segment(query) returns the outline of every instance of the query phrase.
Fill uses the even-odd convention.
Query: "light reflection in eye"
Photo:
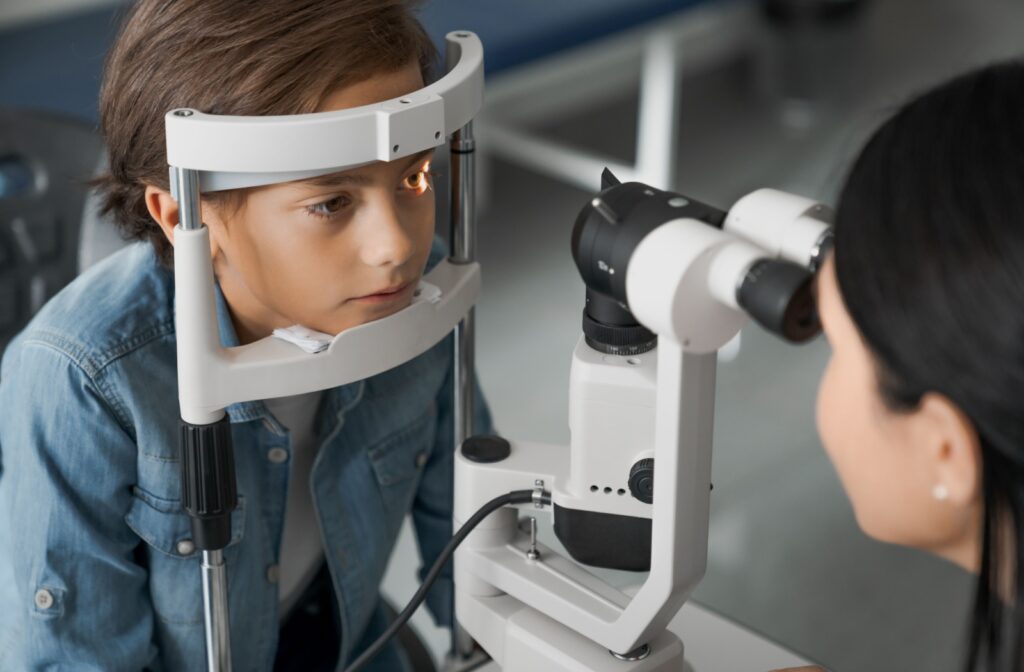
[[[415,196],[419,196],[433,188],[432,182],[435,175],[430,169],[431,164],[427,162],[420,171],[403,179],[403,188],[411,192]]]
[[[429,161],[423,164],[422,169],[404,178],[399,191],[408,192],[411,197],[418,197],[433,189],[433,181],[437,174],[430,170],[431,165]],[[338,195],[321,202],[303,207],[308,214],[317,218],[329,220],[341,216],[351,203],[352,199],[346,195]]]

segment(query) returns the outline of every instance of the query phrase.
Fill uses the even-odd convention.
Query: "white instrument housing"
[[[655,350],[631,356],[604,355],[580,339],[575,348],[570,379],[570,447],[511,441],[511,455],[497,462],[484,464],[456,455],[455,518],[461,524],[495,494],[539,487],[551,492],[554,507],[651,521],[650,573],[633,598],[603,582],[578,564],[539,544],[532,555],[530,537],[518,524],[517,510],[508,506],[485,519],[456,552],[456,603],[459,620],[504,669],[511,671],[575,672],[585,670],[645,672],[682,669],[682,643],[664,629],[702,578],[706,567],[717,352],[739,332],[749,318],[736,302],[738,289],[758,260],[781,258],[810,266],[819,243],[828,232],[825,210],[809,200],[765,189],[739,200],[722,228],[688,217],[670,220],[650,231],[636,246],[629,261],[625,285],[629,309],[639,322],[659,336]],[[646,457],[656,460],[652,505],[630,495],[625,481],[631,466]],[[646,652],[625,663],[602,649],[620,654]]]

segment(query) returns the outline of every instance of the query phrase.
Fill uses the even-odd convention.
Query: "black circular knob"
[[[628,483],[629,489],[633,497],[642,502],[649,504],[653,503],[654,475],[654,458],[647,458],[638,461],[631,467]]]
[[[499,436],[479,435],[466,439],[462,446],[461,451],[464,457],[471,461],[479,463],[492,463],[502,461],[510,455],[511,451],[510,443],[505,439]]]
[[[586,342],[589,346],[605,354],[624,356],[636,356],[653,350],[657,344],[657,336],[645,327],[638,324],[632,326],[612,325],[604,324],[594,319],[584,309],[583,316],[583,331]]]
[[[588,345],[600,352],[613,355],[632,356],[644,353],[653,349],[657,343],[657,336],[640,324],[624,304],[611,297],[592,290],[588,288],[586,292],[586,305],[583,312],[582,327]]]

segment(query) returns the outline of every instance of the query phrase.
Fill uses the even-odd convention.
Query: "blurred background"
[[[511,438],[567,443],[567,386],[571,353],[578,336],[583,289],[569,254],[569,236],[576,214],[598,185],[601,165],[725,208],[754,188],[773,187],[834,203],[846,170],[867,135],[906,99],[955,73],[1024,52],[1024,5],[1016,0],[580,0],[540,1],[434,0],[423,7],[423,22],[439,42],[448,29],[475,29],[484,41],[488,72],[487,104],[477,123],[480,156],[479,255],[486,285],[477,309],[479,374],[501,432]],[[795,349],[750,326],[720,359],[708,573],[693,598],[703,605],[835,671],[960,670],[973,578],[933,557],[872,542],[862,535],[814,431],[814,396],[828,352],[823,340]],[[0,5],[0,348],[37,307],[77,273],[83,242],[104,250],[118,242],[102,221],[83,235],[81,214],[90,219],[83,181],[100,161],[96,101],[104,54],[113,39],[123,3],[94,0],[4,0]],[[402,603],[413,590],[413,541],[405,537],[388,573],[387,593]],[[421,613],[415,622],[435,651],[443,650],[445,638]],[[618,583],[638,582],[643,577],[610,575]]]

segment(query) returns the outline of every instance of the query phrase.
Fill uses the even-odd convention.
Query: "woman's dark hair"
[[[336,89],[397,70],[415,60],[428,81],[436,60],[436,49],[415,16],[416,0],[138,0],[127,14],[106,63],[100,98],[101,125],[108,152],[109,172],[94,181],[103,198],[102,212],[112,214],[125,239],[150,240],[161,262],[170,266],[172,249],[158,225],[149,216],[144,197],[146,184],[169,190],[163,115],[177,107],[190,107],[214,114],[249,115],[281,115],[313,112]],[[232,190],[203,195],[209,203],[239,207],[247,190]]]
[[[897,411],[914,410],[927,392],[942,393],[967,415],[980,437],[984,515],[982,554],[968,650],[967,669],[1023,670],[1024,593],[1024,426],[1024,62],[997,64],[954,79],[907,104],[876,132],[854,165],[840,199],[836,222],[835,264],[839,288],[849,312],[876,361],[881,394],[889,407]]]

